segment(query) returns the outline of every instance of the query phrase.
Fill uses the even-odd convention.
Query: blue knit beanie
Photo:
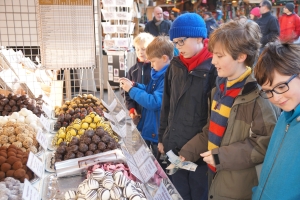
[[[207,38],[207,32],[206,25],[202,17],[197,14],[193,13],[187,13],[182,15],[181,15],[174,20],[169,31],[170,39],[173,40],[174,38],[185,37],[199,38],[199,37],[203,38]]]

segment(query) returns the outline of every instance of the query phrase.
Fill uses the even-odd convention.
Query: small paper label
[[[140,165],[144,164],[144,162],[149,156],[149,154],[147,150],[143,144],[133,156],[134,159],[137,165],[138,166],[142,166]]]
[[[31,184],[26,178],[24,181],[24,187],[22,197],[22,199],[27,200],[41,200],[41,198],[39,193]]]
[[[156,190],[156,194],[154,196],[154,200],[168,200],[172,199],[172,198],[169,193],[164,184],[163,185],[162,181],[157,191]]]
[[[42,109],[48,117],[49,118],[53,117],[52,116],[52,111],[44,104],[43,103]]]
[[[46,137],[46,133],[45,135],[42,131],[39,131],[36,136],[36,138],[40,145],[46,150],[47,150],[48,144],[48,138]]]
[[[124,118],[126,117],[126,114],[124,110],[121,110],[116,116],[117,121],[119,122]]]
[[[50,120],[49,120],[42,115],[41,114],[40,121],[46,131],[49,132],[50,130]]]
[[[38,177],[42,178],[44,173],[45,167],[43,162],[36,156],[31,152],[30,151],[27,163],[27,167],[29,167]]]
[[[116,122],[115,121],[111,115],[105,112],[103,112],[105,118],[112,122]]]
[[[143,178],[144,181],[147,182],[148,182],[150,178],[154,176],[154,175],[157,170],[157,168],[151,158],[148,158],[143,164],[143,165],[139,167],[139,169],[140,173]]]
[[[115,98],[110,105],[109,105],[102,100],[101,101],[104,107],[106,107],[111,113],[117,105],[117,102]]]

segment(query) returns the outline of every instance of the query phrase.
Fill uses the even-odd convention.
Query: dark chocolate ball
[[[99,150],[104,151],[102,150],[106,149],[106,144],[103,142],[99,142],[97,146]]]
[[[68,153],[67,151],[66,157],[67,155],[68,159],[72,159],[75,158],[75,153],[74,153],[70,151]]]
[[[85,154],[85,156],[89,156],[95,154],[91,151],[87,151]]]
[[[9,104],[11,107],[16,105],[16,101],[12,99],[9,101]]]
[[[107,144],[107,148],[112,150],[115,149],[116,149],[116,147],[115,143],[111,142],[110,142]]]
[[[79,138],[75,137],[72,137],[72,138],[69,144],[72,145],[78,145],[79,143]]]
[[[91,143],[89,146],[89,151],[93,151],[93,152],[97,149],[97,145],[95,143]]]
[[[66,151],[66,146],[59,146],[56,151],[56,152],[60,154],[64,154]]]
[[[95,134],[94,130],[86,130],[84,134],[86,135],[84,136],[87,136],[91,138],[93,138],[91,137]]]
[[[67,146],[67,143],[64,141],[60,143],[59,146]]]
[[[103,142],[108,143],[110,142],[110,138],[112,138],[108,135],[104,135],[101,139]]]
[[[89,137],[85,137],[84,139],[84,143],[88,145],[91,143],[91,138]]]
[[[79,148],[78,145],[73,145],[69,147],[68,146],[68,151],[70,151],[74,152],[78,151]]]
[[[81,152],[77,152],[76,155],[77,158],[84,157],[84,154]]]
[[[97,154],[102,152],[102,151],[98,149],[94,151],[94,154]]]
[[[92,142],[96,143],[97,145],[101,140],[101,139],[98,135],[94,135],[92,138]]]
[[[95,134],[101,137],[103,137],[105,134],[105,132],[103,128],[102,127],[98,127],[95,132]]]
[[[87,151],[88,151],[88,145],[87,145],[84,143],[80,143],[79,146],[79,151],[83,152],[83,153]]]

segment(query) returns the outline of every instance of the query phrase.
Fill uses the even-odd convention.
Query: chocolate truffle
[[[107,148],[112,150],[116,148],[116,147],[115,143],[110,142],[107,144]]]
[[[84,154],[81,152],[77,152],[76,155],[77,158],[84,157]]]
[[[67,144],[64,140],[64,142],[62,142],[58,145],[61,146],[67,146]]]
[[[95,134],[101,137],[103,137],[105,134],[105,132],[103,128],[102,127],[98,127],[95,132]]]
[[[101,141],[101,138],[97,135],[95,135],[92,137],[92,141],[97,144]]]
[[[94,151],[94,154],[97,154],[102,152],[102,151],[98,149]]]
[[[10,164],[11,165],[12,165],[16,162],[21,160],[20,159],[14,156],[10,156],[10,158],[9,156],[6,162]]]
[[[89,137],[85,137],[84,139],[84,143],[88,145],[91,143],[91,138]]]
[[[75,153],[74,153],[70,151],[68,153],[67,151],[66,157],[67,155],[68,159],[72,159],[75,158]]]
[[[15,171],[16,170],[8,170],[6,173],[6,177],[13,177],[13,175]]]
[[[97,148],[97,145],[95,143],[91,143],[89,146],[89,151],[90,151],[94,152]]]
[[[88,151],[88,146],[84,143],[80,143],[79,147],[79,151],[83,152],[83,153],[87,151]]]
[[[102,142],[99,142],[97,147],[98,147],[99,150],[104,151],[102,150],[106,149],[106,144]]]
[[[79,138],[75,137],[72,137],[71,141],[70,141],[69,145],[78,145],[79,143]]]
[[[56,154],[55,152],[55,159],[62,159],[63,157],[63,155],[57,152]]]
[[[1,166],[1,171],[6,172],[11,169],[11,165],[8,163],[3,163]]]
[[[0,165],[2,165],[6,160],[6,158],[2,156],[0,156]]]
[[[19,169],[15,171],[13,177],[14,175],[14,178],[20,179],[24,177],[26,173],[24,169]]]
[[[16,170],[19,169],[23,167],[23,165],[21,161],[18,161],[14,163],[12,167],[15,171]]]
[[[85,134],[85,136],[92,138],[92,137],[95,133],[94,130],[86,130],[84,134]]]
[[[102,141],[106,143],[110,142],[110,138],[112,138],[108,135],[104,135],[101,139]]]
[[[60,154],[64,154],[66,151],[66,146],[59,146],[56,151],[56,152]]]
[[[73,152],[78,151],[78,145],[73,145],[69,147],[68,146],[68,151],[72,151]]]
[[[89,156],[95,154],[91,151],[87,151],[85,154],[85,156]]]
[[[1,171],[0,172],[0,181],[2,181],[5,177],[5,173]]]

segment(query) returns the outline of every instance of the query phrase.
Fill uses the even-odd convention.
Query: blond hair
[[[174,46],[172,42],[170,40],[168,36],[158,36],[147,46],[146,51],[147,58],[148,60],[154,58],[160,58],[164,55],[168,55],[170,61],[173,57],[174,53]]]
[[[154,36],[148,33],[144,32],[143,32],[139,34],[134,38],[133,42],[134,46],[140,45],[138,46],[143,46],[147,47],[149,44],[150,43],[153,41],[154,37]]]

